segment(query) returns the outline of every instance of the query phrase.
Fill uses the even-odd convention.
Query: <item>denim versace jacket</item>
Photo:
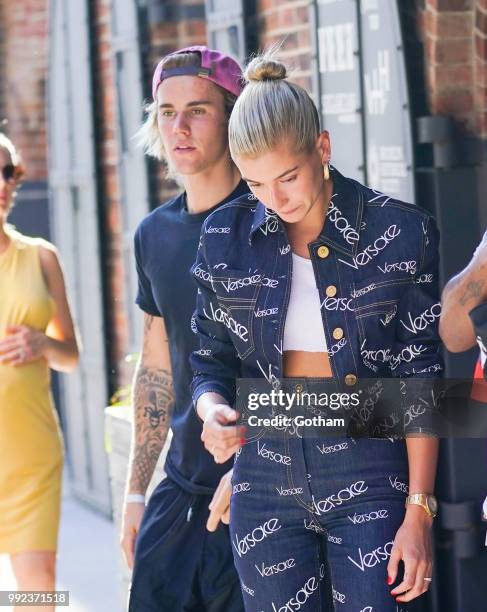
[[[422,208],[393,199],[342,176],[336,169],[332,168],[333,194],[323,229],[317,239],[308,245],[321,303],[322,320],[334,378],[345,387],[353,387],[360,378],[391,377],[439,377],[442,370],[438,324],[440,309],[438,297],[438,232],[433,218]],[[203,225],[197,258],[191,270],[198,287],[196,310],[191,323],[193,331],[200,336],[200,348],[190,356],[194,374],[192,385],[193,401],[207,391],[219,392],[232,405],[235,398],[236,378],[265,378],[271,384],[277,383],[283,372],[282,346],[284,327],[292,280],[292,255],[284,223],[250,193],[222,207],[208,217]]]

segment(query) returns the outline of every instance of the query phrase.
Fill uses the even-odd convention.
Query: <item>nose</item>
[[[188,122],[186,117],[184,113],[179,113],[176,117],[174,121],[173,128],[175,133],[180,133],[189,134],[190,131]]]
[[[269,193],[271,206],[270,207],[277,212],[282,209],[282,207],[286,204],[288,200],[284,193],[283,193],[276,187],[271,187]]]

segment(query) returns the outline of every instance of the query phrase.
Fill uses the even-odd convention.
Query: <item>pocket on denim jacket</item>
[[[394,274],[379,275],[368,277],[353,284],[351,292],[359,333],[361,339],[376,340],[387,335],[388,329],[394,329],[393,322],[398,312],[398,306],[402,296],[407,289],[411,287],[414,282],[414,276],[403,273],[392,273]]]
[[[241,298],[236,299],[226,298],[218,298],[221,311],[222,320],[230,332],[230,337],[236,349],[240,359],[243,360],[255,350],[255,346],[253,325],[254,311],[256,300],[248,300]]]
[[[397,303],[400,299],[402,295],[414,282],[414,276],[403,273],[396,273],[394,274],[380,275],[370,276],[352,284],[351,291],[351,297],[354,301],[355,310],[360,312],[370,310],[375,308],[377,312],[387,312],[390,308],[391,304]]]
[[[226,268],[213,273],[213,286],[221,311],[220,316],[223,322],[230,332],[230,336],[239,356],[243,360],[255,350],[254,332],[253,327],[254,311],[257,300],[258,293],[262,284],[261,275],[258,271],[241,270]]]

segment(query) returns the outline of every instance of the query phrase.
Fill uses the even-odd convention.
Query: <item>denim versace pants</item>
[[[396,532],[404,518],[408,473],[407,454],[404,440],[336,438],[320,439],[290,437],[286,435],[279,439],[264,437],[261,433],[242,447],[236,457],[232,480],[231,519],[230,532],[235,563],[240,578],[246,612],[340,611],[361,612],[395,612],[408,609],[406,604],[397,604],[387,584],[387,565]]]

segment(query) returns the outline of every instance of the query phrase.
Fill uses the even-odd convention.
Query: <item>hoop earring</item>
[[[325,181],[328,181],[330,178],[329,162],[328,162],[324,165],[323,170],[323,174]]]

